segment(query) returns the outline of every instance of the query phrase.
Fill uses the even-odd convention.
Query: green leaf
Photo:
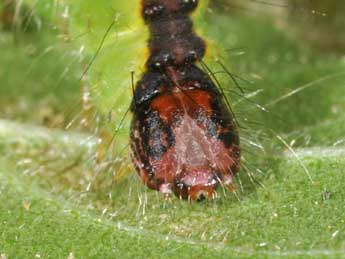
[[[219,198],[213,201],[192,204],[175,198],[165,202],[159,193],[149,190],[141,184],[126,156],[116,156],[114,161],[95,161],[94,154],[99,151],[98,138],[92,133],[47,128],[58,121],[71,121],[73,116],[66,115],[71,108],[82,109],[81,104],[76,105],[80,92],[80,77],[100,45],[104,34],[116,15],[110,10],[118,5],[124,14],[130,14],[131,1],[112,2],[107,9],[108,1],[77,1],[70,5],[69,14],[71,20],[67,42],[61,44],[61,31],[44,30],[40,32],[19,35],[14,45],[12,32],[0,32],[1,63],[0,68],[0,116],[7,119],[0,120],[0,255],[17,258],[37,257],[46,258],[160,258],[343,258],[345,241],[343,189],[344,144],[344,60],[336,56],[310,50],[304,43],[293,39],[287,28],[277,28],[271,20],[260,17],[241,17],[209,12],[198,17],[198,26],[205,36],[223,48],[211,50],[207,60],[214,72],[220,69],[212,54],[217,56],[231,72],[244,78],[246,82],[238,79],[247,94],[247,99],[229,92],[229,99],[239,119],[246,127],[240,130],[246,159],[236,182],[236,193],[219,190]],[[116,37],[116,27],[110,33],[88,73],[91,86],[105,87],[95,105],[103,115],[111,109],[117,110],[116,120],[123,115],[131,98],[130,71],[137,68],[143,59],[139,54],[145,46],[145,28],[136,24],[138,18],[127,16],[118,26],[118,33],[126,29],[125,22],[138,29],[124,38]],[[51,7],[44,8],[43,1],[39,1],[40,6],[36,10],[48,26],[54,14]],[[235,85],[226,74],[219,74],[224,90],[235,90]],[[87,31],[89,16],[92,30],[83,38],[73,37]],[[125,146],[128,124],[124,124],[121,140]],[[76,52],[84,43],[86,49],[81,58]],[[238,56],[237,47],[242,47],[247,54]],[[57,20],[63,28],[63,20],[60,16]],[[260,105],[267,107],[268,112],[263,112]]]

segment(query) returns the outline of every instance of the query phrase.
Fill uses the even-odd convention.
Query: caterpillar
[[[209,1],[133,1],[127,2],[123,1],[95,3],[87,1],[76,1],[72,3],[49,1],[38,1],[34,5],[29,1],[24,1],[31,9],[30,17],[40,17],[43,28],[51,33],[53,23],[58,28],[56,38],[68,43],[68,48],[79,49],[81,58],[77,59],[84,69],[81,82],[89,84],[91,93],[82,96],[91,97],[92,101],[103,120],[101,128],[106,124],[107,130],[112,136],[114,131],[121,131],[117,128],[120,123],[125,133],[131,127],[131,144],[134,162],[144,183],[153,189],[160,190],[166,195],[172,191],[179,197],[194,200],[199,198],[213,196],[216,188],[220,184],[231,186],[232,177],[239,169],[240,152],[238,135],[234,119],[219,90],[208,74],[198,67],[197,63],[203,60],[206,50],[211,47],[193,31],[193,25],[202,15]],[[172,106],[178,99],[180,103],[174,106],[172,113],[180,113],[157,128],[163,135],[170,126],[169,150],[166,155],[172,158],[165,162],[159,149],[168,147],[163,138],[149,139],[145,143],[140,141],[149,136],[143,129],[142,125],[153,119],[152,114],[161,112],[163,108],[159,102],[164,102],[170,98]],[[142,75],[134,90],[134,96],[130,108],[133,114],[133,119],[131,125],[126,116],[122,119],[126,105],[131,100],[130,77],[130,70]],[[179,161],[182,157],[177,154],[184,146],[197,145],[192,156],[185,161]],[[116,136],[115,150],[122,150],[127,146],[128,139]],[[159,162],[161,166],[176,165],[170,172],[153,168],[151,164]],[[193,135],[191,129],[200,135],[187,145],[182,143]],[[113,51],[112,46],[129,51]],[[187,167],[182,174],[177,166]],[[146,163],[145,173],[139,170]],[[132,8],[139,12],[129,15]],[[105,9],[110,4],[115,11]],[[205,152],[199,158],[198,151]],[[148,181],[152,174],[157,176]],[[169,17],[161,20],[161,15]],[[150,46],[146,50],[146,40]],[[147,116],[150,109],[153,113]],[[214,155],[212,159],[206,158]],[[197,179],[200,183],[195,185]],[[160,41],[165,38],[165,43]]]
[[[209,1],[119,1],[110,3],[115,11],[107,9],[108,1],[96,4],[88,1],[77,1],[67,4],[62,1],[55,8],[53,0],[49,9],[41,0],[34,9],[54,18],[58,12],[57,25],[62,28],[64,40],[83,50],[84,60],[80,62],[82,66],[89,57],[92,62],[83,75],[90,86],[92,101],[100,115],[104,115],[106,122],[98,128],[106,127],[111,136],[120,128],[126,135],[131,126],[131,144],[134,162],[143,182],[151,188],[163,192],[165,196],[172,192],[184,199],[196,200],[215,195],[216,188],[220,185],[232,187],[232,177],[239,171],[241,154],[238,132],[234,118],[217,84],[208,72],[200,68],[205,60],[209,64],[209,53],[213,46],[199,37],[201,28],[208,32],[207,24],[199,24]],[[118,150],[126,149],[129,137],[116,135],[114,147]],[[142,75],[134,90],[134,97],[132,97],[130,70]],[[164,121],[160,114],[164,115],[166,101],[173,106],[170,121]],[[152,128],[156,126],[158,138],[150,139],[153,134],[149,131],[143,131],[145,124]],[[131,124],[125,113],[129,105],[134,116]],[[158,168],[174,164],[168,172]],[[191,156],[186,155],[191,149],[195,153]],[[186,147],[195,145],[198,147],[187,150]],[[162,14],[170,19],[161,19]],[[162,135],[166,135],[170,137],[165,139]],[[90,57],[95,53],[97,58]],[[98,153],[104,153],[109,150],[104,150]],[[180,101],[175,105],[175,99]],[[132,8],[138,12],[131,12]],[[145,42],[149,42],[148,49]],[[196,131],[198,137],[193,136]],[[179,42],[182,46],[176,47]],[[198,156],[199,150],[202,155]]]
[[[158,190],[166,196],[172,193],[183,199],[198,200],[214,197],[217,186],[220,184],[232,188],[232,177],[239,171],[241,155],[239,138],[234,118],[221,93],[207,73],[195,64],[204,57],[206,45],[204,41],[194,33],[192,21],[188,15],[198,7],[198,0],[142,0],[142,16],[150,30],[149,49],[149,57],[146,63],[146,71],[137,84],[134,93],[131,109],[133,116],[130,136],[133,162],[142,180],[149,188]]]
[[[166,196],[171,192],[184,199],[198,200],[207,197],[214,197],[217,186],[222,185],[232,188],[232,178],[239,170],[240,158],[239,137],[232,113],[227,106],[222,94],[208,74],[197,66],[211,46],[193,32],[193,23],[199,23],[209,1],[177,1],[123,1],[111,3],[104,1],[96,4],[86,1],[77,1],[73,3],[43,4],[40,0],[34,10],[51,19],[58,15],[57,24],[63,33],[61,38],[79,48],[85,59],[79,62],[86,68],[81,78],[90,85],[90,92],[83,95],[91,97],[101,119],[94,120],[102,123],[97,134],[105,128],[116,151],[126,150],[128,142],[127,131],[131,127],[131,145],[133,161],[143,182],[151,188],[161,191]],[[170,140],[159,137],[150,140],[151,133],[143,125],[149,123],[149,128],[154,129],[154,114],[163,111],[162,102],[169,101],[172,106],[177,99],[181,102],[173,107],[173,113],[180,113],[170,120],[158,125],[154,134],[165,134],[170,127]],[[136,85],[131,101],[132,93],[130,71],[143,75]],[[109,151],[108,142],[103,139],[97,154],[100,158]],[[186,154],[191,150],[194,154],[182,162],[183,155],[177,154],[187,147]],[[128,118],[125,108],[128,104],[133,114],[132,124]],[[200,135],[186,145],[184,142],[194,135],[193,130]],[[159,163],[161,167],[174,166],[169,172],[157,167]],[[113,5],[115,11],[103,8],[109,4]],[[157,118],[157,123],[163,122],[161,117]],[[160,19],[161,14],[170,19]],[[139,11],[130,15],[132,9]],[[114,51],[114,47],[123,51]],[[149,40],[149,48],[145,47]],[[165,43],[160,42],[165,37]],[[199,151],[204,153],[198,156]],[[188,107],[189,111],[182,106]]]

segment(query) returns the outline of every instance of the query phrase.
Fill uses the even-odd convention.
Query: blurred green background
[[[207,61],[219,78],[240,122],[240,132],[244,153],[242,170],[236,179],[236,192],[232,194],[219,189],[219,198],[214,201],[192,204],[174,199],[164,202],[160,194],[146,189],[135,174],[126,152],[129,115],[119,134],[114,135],[131,98],[130,70],[139,66],[138,54],[145,45],[145,28],[131,31],[136,18],[131,10],[138,1],[30,1],[1,0],[0,5],[0,154],[0,258],[287,258],[345,258],[344,169],[345,95],[344,20],[343,16],[345,4],[338,1],[259,1],[219,0],[211,1],[209,8],[197,17],[198,30],[221,54],[217,57],[234,76],[245,94],[240,92],[232,80],[211,56]],[[98,57],[84,76],[86,70],[96,52]],[[122,147],[112,152],[107,146],[111,144]],[[110,32],[98,51],[108,27]],[[136,71],[137,80],[142,71]],[[100,146],[99,137],[105,142]]]

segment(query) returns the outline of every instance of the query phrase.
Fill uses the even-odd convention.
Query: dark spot
[[[198,0],[178,0],[180,1],[181,11],[187,13],[194,11],[198,5]]]
[[[207,197],[206,197],[204,193],[201,192],[198,196],[196,200],[198,202],[204,201]]]
[[[147,60],[147,65],[150,69],[155,70],[161,70],[169,66],[173,66],[175,64],[175,60],[176,60],[174,56],[169,50],[164,50],[166,51],[161,51],[158,53],[151,55],[148,61]]]
[[[151,145],[149,148],[149,155],[152,159],[157,160],[159,160],[162,156],[167,150],[167,148],[163,145],[159,143],[158,143]]]
[[[144,7],[143,14],[143,16],[146,21],[150,21],[158,18],[164,11],[164,6],[159,4],[151,4],[153,5],[148,5]]]
[[[140,105],[156,96],[164,90],[163,88],[164,86],[169,84],[165,79],[163,75],[160,73],[152,71],[148,71],[148,72],[144,74],[142,78],[137,84],[134,93],[134,97],[132,101],[131,107],[131,111],[138,109]]]
[[[230,148],[232,144],[234,144],[235,141],[234,136],[232,131],[228,131],[228,132],[220,134],[218,137],[224,144],[226,148]]]
[[[186,85],[190,89],[202,89],[207,91],[211,93],[217,97],[217,95],[219,95],[218,91],[216,87],[208,76],[202,71],[197,67],[194,65],[188,65],[190,66],[185,66],[178,71],[179,73],[180,78],[179,83],[182,85]]]
[[[185,64],[190,64],[195,63],[198,59],[198,55],[196,51],[195,50],[191,50],[187,52],[185,58]]]
[[[142,140],[142,148],[146,156],[146,160],[150,158],[154,160],[159,160],[170,147],[174,145],[175,139],[172,131],[170,127],[164,124],[158,112],[154,110],[150,110],[147,112],[142,112],[141,115],[136,117],[141,123],[137,128],[138,131]]]

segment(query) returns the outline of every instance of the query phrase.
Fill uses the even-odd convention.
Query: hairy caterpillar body
[[[43,17],[56,22],[57,26],[63,34],[60,38],[78,48],[76,54],[83,70],[82,81],[87,83],[89,92],[82,96],[90,96],[97,113],[94,120],[97,124],[96,131],[102,135],[101,129],[105,128],[110,137],[116,136],[113,147],[118,154],[127,148],[128,142],[128,129],[131,128],[130,135],[133,161],[143,182],[151,188],[161,191],[166,195],[172,191],[180,198],[196,200],[205,197],[214,197],[217,186],[224,185],[231,187],[232,178],[240,169],[240,156],[239,137],[232,113],[225,103],[223,95],[208,74],[198,66],[212,48],[199,35],[201,29],[207,31],[207,24],[202,22],[208,1],[182,0],[111,1],[101,0],[97,3],[88,1],[77,0],[72,3],[63,1],[59,4],[54,1],[43,2],[39,1],[35,9]],[[136,85],[132,99],[131,79],[131,72],[142,77]],[[128,118],[126,110],[129,105],[133,115],[132,123]],[[107,151],[102,150],[96,155],[102,157]],[[192,30],[195,23],[198,31]],[[119,136],[118,132],[125,134]]]
[[[188,15],[198,7],[198,0],[142,0],[142,16],[150,30],[149,49],[149,57],[146,63],[146,71],[142,76],[135,89],[131,110],[134,114],[131,126],[131,145],[133,161],[142,180],[149,188],[158,190],[165,195],[172,193],[183,199],[198,200],[214,197],[216,189],[219,185],[231,187],[233,177],[240,169],[240,150],[238,134],[232,113],[226,105],[219,90],[208,75],[195,64],[204,57],[206,45],[204,41],[193,32],[193,22]]]

